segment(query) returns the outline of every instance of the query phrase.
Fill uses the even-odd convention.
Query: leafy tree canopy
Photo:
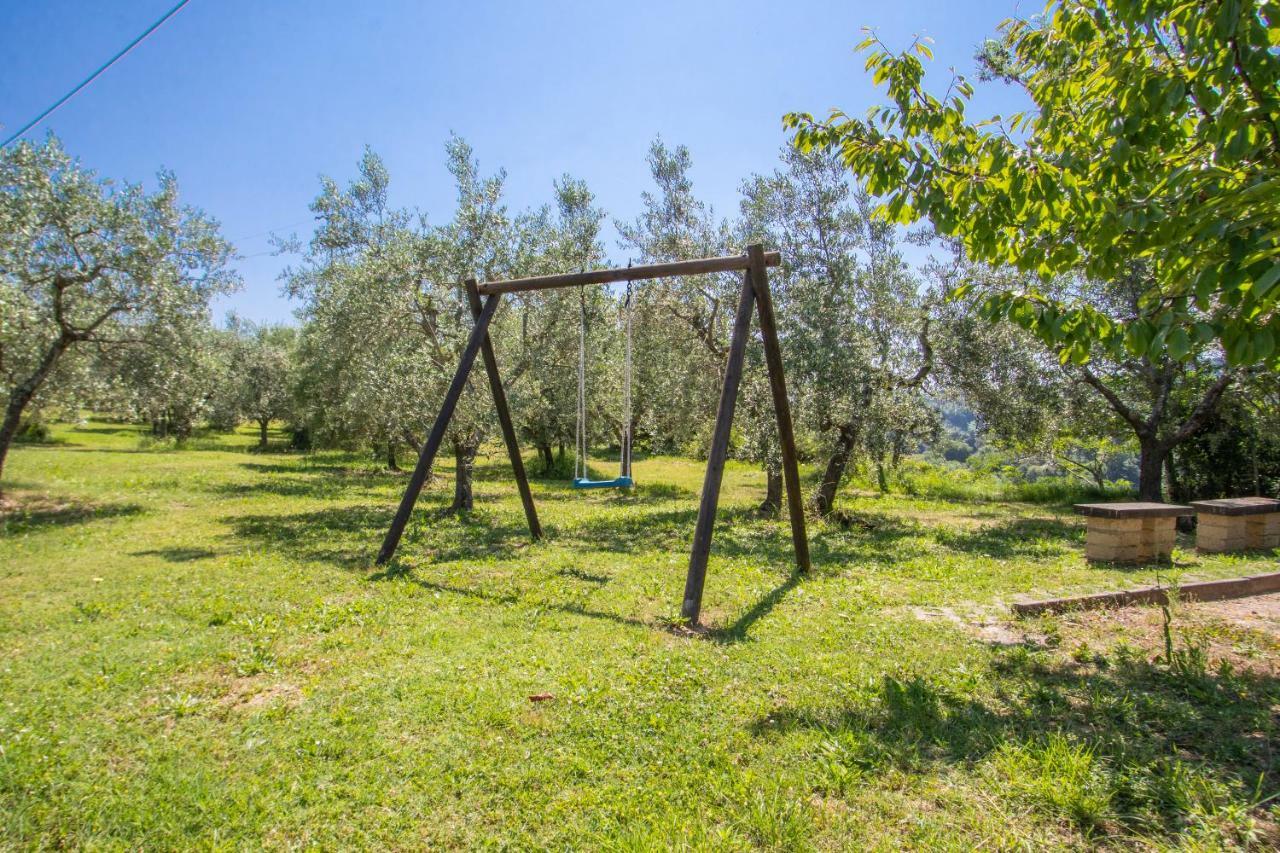
[[[175,355],[168,368],[183,361],[187,341],[173,338],[172,330],[207,324],[209,300],[238,286],[239,276],[229,267],[234,250],[220,235],[218,223],[196,208],[181,205],[174,176],[161,172],[154,193],[134,184],[117,184],[99,177],[66,152],[52,134],[41,144],[22,142],[0,152],[0,405],[5,410],[0,425],[0,469],[24,411],[56,385],[59,372],[78,353],[112,354],[149,346],[154,365],[164,356]]]
[[[1123,278],[1139,263],[1151,280],[1133,314],[1115,318],[1079,302],[1061,302],[1036,287],[988,293],[983,310],[989,317],[1008,316],[1057,349],[1062,361],[1087,362],[1092,347],[1101,346],[1113,355],[1191,357],[1197,345],[1219,339],[1230,364],[1280,364],[1280,72],[1280,3],[1251,0],[1064,0],[1050,5],[1040,20],[1007,20],[982,56],[986,72],[1024,89],[1035,107],[1019,114],[974,122],[967,113],[974,88],[959,75],[940,98],[924,89],[928,44],[920,39],[907,51],[895,54],[873,35],[861,43],[876,84],[885,86],[890,103],[872,108],[861,121],[835,110],[824,123],[803,112],[785,117],[799,148],[833,147],[881,200],[880,213],[901,224],[927,218],[940,233],[956,237],[972,259],[991,264],[1011,264],[1047,279],[1075,269],[1105,282]]]

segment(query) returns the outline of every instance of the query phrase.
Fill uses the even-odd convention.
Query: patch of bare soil
[[[1280,675],[1280,593],[1220,602],[1180,602],[1171,611],[1170,629],[1176,646],[1198,646],[1214,664],[1228,662],[1235,668],[1270,676]],[[1056,619],[1064,644],[1087,643],[1100,648],[1122,641],[1138,646],[1151,656],[1163,654],[1165,637],[1164,612],[1159,606],[1142,606],[1066,614]]]
[[[996,646],[1006,646],[1028,644],[1044,644],[1043,634],[1029,630],[1029,626],[1017,622],[987,608],[972,608],[962,613],[950,607],[910,607],[910,613],[923,621],[946,622],[966,631],[978,639]]]
[[[8,489],[0,498],[0,528],[13,532],[41,527],[73,524],[95,519],[134,514],[141,511],[141,507],[133,504],[100,504],[53,496],[43,493],[19,489]]]
[[[237,678],[228,685],[227,691],[221,698],[221,703],[227,707],[245,710],[255,710],[279,702],[291,707],[300,703],[303,697],[300,689],[294,684],[287,682],[270,682],[255,676]]]
[[[1241,627],[1269,634],[1275,639],[1280,640],[1280,593],[1216,602],[1211,602],[1183,605],[1213,618],[1229,621]]]
[[[1151,658],[1164,653],[1164,614],[1160,606],[1134,606],[1074,612],[1025,620],[977,608],[963,613],[951,608],[910,608],[916,618],[955,625],[979,640],[997,646],[1020,645],[1059,646],[1069,651],[1086,647],[1102,653],[1121,643],[1140,649]],[[1200,647],[1212,662],[1228,661],[1235,668],[1280,677],[1280,593],[1216,602],[1179,602],[1172,610],[1170,628],[1178,646],[1193,645]]]
[[[58,514],[73,511],[78,508],[76,504],[66,500],[60,500],[48,495],[34,492],[15,492],[11,491],[0,497],[0,516],[26,514]]]

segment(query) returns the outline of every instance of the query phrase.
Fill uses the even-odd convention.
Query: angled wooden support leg
[[[425,482],[467,380],[476,355],[487,336],[488,326],[498,306],[500,294],[489,295],[476,319],[474,327],[462,354],[458,368],[448,389],[440,411],[423,448],[417,464],[378,555],[377,564],[382,565],[388,562],[394,554],[421,490]]]
[[[792,418],[785,383],[776,323],[767,276],[763,247],[757,244],[748,247],[749,272],[757,305],[759,322],[777,420],[788,506],[797,568],[802,572],[810,569],[810,558],[798,469],[797,453]]]
[[[750,273],[744,279],[732,334],[724,380],[708,459],[691,553],[681,614],[692,626],[698,623],[718,500],[724,468],[728,453],[731,430],[749,333],[754,299]]]
[[[495,353],[491,338],[486,331],[481,344],[481,352],[495,404],[502,432],[532,538],[536,540],[542,538],[542,531],[526,474],[520,449],[497,365]],[[483,310],[475,279],[468,279],[464,284],[473,314],[478,320]]]

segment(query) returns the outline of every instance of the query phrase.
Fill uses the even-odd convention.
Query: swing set
[[[537,541],[543,534],[530,490],[488,328],[504,294],[627,281],[628,287],[624,324],[626,337],[620,475],[612,480],[590,481],[586,469],[586,411],[585,400],[586,328],[585,311],[580,335],[578,421],[574,489],[633,487],[631,469],[631,283],[637,281],[742,270],[744,278],[736,312],[696,522],[682,605],[682,616],[691,625],[698,625],[717,506],[753,313],[757,313],[778,428],[784,479],[797,569],[807,571],[810,566],[794,433],[766,268],[779,265],[781,255],[754,244],[743,255],[701,259],[482,283],[467,279],[465,288],[475,323],[440,409],[376,559],[383,566],[393,557],[440,446],[478,353],[484,363],[503,436],[532,538]]]

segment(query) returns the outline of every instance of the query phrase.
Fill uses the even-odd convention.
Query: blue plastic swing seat
[[[593,480],[586,478],[579,477],[572,480],[572,487],[576,489],[631,488],[634,484],[633,478],[629,476],[622,476],[607,480]]]

